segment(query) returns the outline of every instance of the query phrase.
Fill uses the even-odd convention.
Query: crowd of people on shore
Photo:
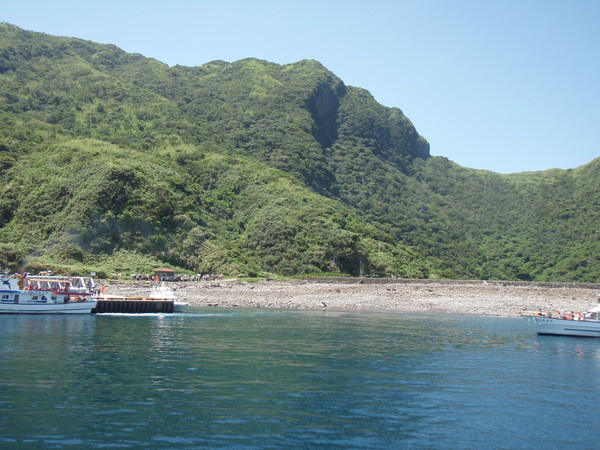
[[[179,275],[154,275],[144,274],[146,275],[139,274],[135,274],[131,275],[131,280],[142,281],[150,281],[173,282],[185,282],[208,281],[223,280],[223,274],[216,274],[210,273],[212,274]]]

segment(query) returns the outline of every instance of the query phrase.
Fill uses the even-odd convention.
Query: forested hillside
[[[400,109],[380,106],[366,90],[349,86],[317,62],[308,60],[282,66],[252,58],[231,63],[216,61],[197,67],[170,66],[111,46],[26,31],[0,23],[0,262],[12,268],[53,268],[74,273],[145,272],[165,263],[181,270],[246,275],[321,273],[417,277],[591,281],[600,281],[596,222],[600,211],[599,160],[575,170],[503,175],[463,168],[442,157],[430,157],[428,144]]]

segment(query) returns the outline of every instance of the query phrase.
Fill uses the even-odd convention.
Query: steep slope
[[[24,156],[8,171],[1,189],[0,255],[10,264],[25,260],[31,268],[46,267],[77,272],[93,269],[98,272],[134,270],[147,272],[159,261],[204,272],[223,271],[230,274],[306,273],[331,271],[358,274],[365,266],[381,274],[401,273],[406,276],[426,276],[426,265],[418,254],[393,243],[388,237],[365,223],[346,206],[311,192],[288,175],[250,160],[189,149],[169,149],[151,154],[121,148],[98,141],[65,141]]]
[[[532,279],[547,280],[578,280],[596,282],[600,281],[600,245],[598,224],[600,220],[600,158],[574,170],[554,170],[532,174],[519,174],[509,177],[523,194],[524,199],[521,209],[524,218],[522,234],[524,238],[517,242],[516,248],[525,261],[523,266]]]
[[[325,89],[323,79],[312,80],[314,68],[329,81],[335,78],[316,63],[308,61],[309,71],[303,72],[300,63],[277,75],[285,85],[273,99],[275,106],[243,101],[249,88],[255,97],[265,97],[263,86],[270,87],[270,79],[262,73],[263,62],[248,60],[239,64],[242,72],[248,73],[249,80],[234,80],[235,90],[225,83],[208,83],[205,90],[189,87],[203,80],[186,68],[170,69],[160,63],[135,55],[128,55],[114,47],[32,33],[2,25],[2,81],[0,91],[5,99],[3,113],[14,122],[2,130],[6,161],[6,194],[1,208],[6,241],[30,242],[21,248],[7,247],[6,260],[18,260],[25,252],[65,259],[64,248],[76,255],[79,251],[105,254],[124,249],[148,254],[189,267],[200,264],[198,258],[181,261],[165,254],[161,246],[146,239],[144,229],[154,237],[169,234],[169,227],[157,227],[156,222],[164,222],[174,228],[168,216],[174,213],[172,208],[159,209],[135,198],[136,189],[149,186],[148,172],[129,179],[127,174],[107,173],[98,152],[95,158],[87,158],[85,167],[68,169],[95,180],[101,173],[102,198],[120,198],[117,205],[92,202],[77,217],[87,217],[89,223],[70,229],[50,212],[54,206],[64,215],[69,209],[60,204],[49,202],[40,218],[31,212],[22,213],[19,184],[28,185],[23,180],[12,182],[32,170],[31,166],[14,165],[16,151],[36,142],[24,154],[37,147],[44,159],[52,157],[51,139],[56,139],[62,156],[62,134],[95,138],[155,154],[158,149],[187,142],[198,144],[205,150],[231,154],[242,153],[261,159],[276,167],[280,166],[319,191],[327,191],[331,175],[323,162],[323,145],[334,137],[327,136],[330,108],[312,91]],[[269,227],[277,221],[264,222],[262,234],[251,235],[255,255],[271,262],[255,264],[258,270],[286,272],[341,270],[352,273],[372,270],[378,273],[410,273],[399,266],[396,246],[389,238],[363,224],[363,236],[344,237],[344,227],[332,221],[333,210],[329,207],[310,209],[321,214],[320,227],[312,223],[315,213],[304,213],[302,225],[285,232]],[[107,220],[101,208],[117,207],[112,216],[120,216],[124,204],[133,201],[142,204],[144,210],[156,211],[157,216],[140,224],[131,219]],[[259,109],[249,129],[257,129],[244,138],[250,145],[241,145],[238,117],[229,111],[255,116],[251,108]],[[312,224],[310,236],[302,239],[317,242],[318,262],[300,253],[311,250],[298,244],[301,228]],[[196,110],[198,101],[189,98],[192,94],[202,99],[208,92],[211,97],[223,98],[209,108]],[[59,193],[63,202],[73,187],[46,188],[42,182],[40,190]],[[339,243],[359,245],[361,249],[336,253],[332,239]],[[35,171],[36,184],[45,179],[51,184],[56,174],[44,176]],[[37,136],[23,136],[22,128],[41,129]],[[210,79],[211,72],[223,64],[211,64],[201,72]],[[294,263],[288,269],[282,261],[284,249]],[[28,194],[32,206],[47,196]],[[264,203],[271,216],[281,213],[271,204]],[[212,234],[224,225],[217,221],[210,226]],[[417,264],[416,275],[426,275],[425,269]],[[405,263],[411,259],[409,250],[400,257]],[[138,77],[149,77],[149,87],[145,87]],[[377,258],[369,257],[369,247],[376,248]],[[176,207],[182,207],[177,196],[170,196]],[[295,79],[303,75],[313,86]],[[133,238],[136,234],[148,247],[142,246]],[[349,209],[338,217],[354,216]],[[135,184],[122,187],[123,178]],[[241,235],[222,241],[229,242],[245,237]],[[169,240],[171,254],[177,246]],[[171,95],[178,104],[160,95]],[[324,245],[333,250],[322,251],[319,245]],[[95,197],[86,187],[87,198]],[[295,204],[295,199],[286,199],[287,204]],[[241,89],[237,103],[235,89]],[[32,242],[45,241],[44,247]],[[73,251],[73,239],[79,249]],[[186,98],[177,94],[188,93]]]
[[[337,187],[332,160],[332,148],[340,138],[353,141],[353,147],[364,145],[371,148],[375,157],[404,171],[412,158],[426,158],[430,155],[427,142],[417,134],[412,124],[398,109],[381,107],[366,91],[345,86],[342,81],[317,62],[308,60],[282,66],[254,59],[247,59],[231,63],[213,62],[197,68],[175,67],[172,72],[178,81],[164,80],[160,83],[149,81],[155,77],[153,70],[141,70],[136,64],[119,67],[124,77],[139,86],[148,87],[166,98],[173,99],[186,115],[210,124],[213,129],[221,132],[236,150],[294,175],[316,191],[334,196]]]

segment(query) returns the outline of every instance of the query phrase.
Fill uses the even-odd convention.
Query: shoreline
[[[518,317],[525,311],[554,311],[561,309],[566,311],[583,312],[598,304],[600,292],[600,284],[503,282],[491,281],[377,279],[323,279],[313,280],[245,282],[227,279],[219,281],[171,282],[165,283],[174,290],[179,298],[193,307],[257,308],[312,310],[388,312],[426,314],[453,314]],[[107,281],[106,294],[128,296],[147,295],[155,281]]]

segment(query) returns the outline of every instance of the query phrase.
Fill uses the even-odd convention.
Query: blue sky
[[[599,128],[600,110],[600,1],[594,0],[319,0],[288,1],[282,0],[172,0],[168,1],[112,0],[93,2],[78,0],[18,0],[2,5],[0,20],[29,30],[114,44],[128,52],[139,53],[171,65],[197,66],[216,59],[231,61],[254,57],[281,64],[315,58],[349,85],[367,89],[382,105],[400,107],[430,144],[432,155],[444,156],[461,165],[503,173],[578,167],[600,156]]]

